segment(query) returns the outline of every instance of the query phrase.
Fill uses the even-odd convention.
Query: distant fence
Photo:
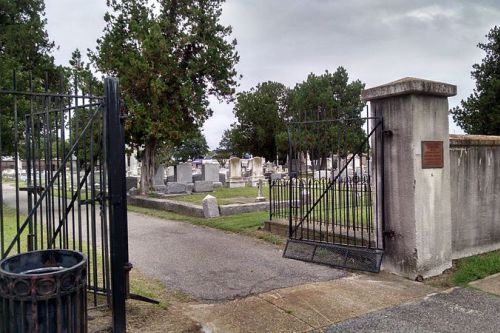
[[[458,258],[498,249],[500,249],[500,136],[464,135],[450,135],[450,159],[452,238],[452,249],[454,258]]]
[[[269,187],[270,209],[270,220],[277,219],[288,220],[292,219],[292,227],[296,234],[295,237],[310,239],[329,242],[329,238],[342,235],[346,243],[355,241],[370,244],[375,241],[374,237],[375,225],[373,220],[374,212],[372,185],[369,176],[349,176],[347,177],[338,177],[332,181],[328,178],[312,179],[293,178],[292,180],[272,180]],[[299,224],[300,218],[307,210],[311,210],[304,222]]]

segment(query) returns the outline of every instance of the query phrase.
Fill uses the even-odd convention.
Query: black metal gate
[[[382,225],[383,209],[383,157],[383,122],[381,118],[369,117],[360,117],[336,119],[316,119],[290,123],[289,128],[288,179],[271,181],[271,219],[288,218],[289,239],[284,253],[285,257],[347,268],[379,272],[383,251]]]
[[[59,248],[76,250],[85,254],[88,259],[87,280],[90,304],[94,306],[111,306],[113,310],[113,324],[115,333],[125,331],[125,299],[127,290],[128,248],[125,178],[124,137],[119,113],[120,109],[118,81],[112,78],[105,79],[104,84],[87,82],[68,84],[69,80],[61,78],[55,88],[47,83],[57,81],[47,73],[43,79],[13,73],[11,87],[0,91],[0,168],[2,175],[0,182],[0,258],[27,251]]]

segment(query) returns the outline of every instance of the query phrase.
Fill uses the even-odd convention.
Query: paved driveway
[[[282,258],[282,251],[273,246],[247,237],[180,222],[169,221],[129,212],[129,230],[130,258],[133,264],[143,272],[164,282],[168,288],[175,288],[187,293],[199,300],[210,301],[217,301],[236,298],[267,291],[306,283],[332,280],[346,275],[343,271],[328,267]]]
[[[167,287],[181,290],[200,300],[216,301],[236,298],[280,288],[294,286],[306,283],[332,280],[346,275],[343,271],[328,267],[282,258],[282,251],[261,241],[209,228],[195,226],[187,223],[168,221],[140,214],[129,212],[129,249],[131,262],[141,271],[162,281]],[[14,187],[4,186],[3,203],[14,208],[16,203]],[[20,192],[20,208],[23,214],[27,213],[26,192]],[[99,231],[97,237],[99,243]]]

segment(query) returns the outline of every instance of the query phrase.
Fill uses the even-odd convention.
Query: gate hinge
[[[386,137],[392,137],[393,135],[393,131],[391,130],[384,130],[383,133]]]

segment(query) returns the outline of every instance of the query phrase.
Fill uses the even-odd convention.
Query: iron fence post
[[[288,231],[289,237],[291,240],[292,236],[292,212],[293,190],[293,179],[292,164],[293,166],[292,159],[292,147],[291,138],[290,127],[288,127],[287,132],[289,149],[288,152],[288,164],[289,186],[289,201],[288,205],[289,215],[289,226]]]
[[[272,217],[273,213],[272,211],[273,207],[272,188],[272,180],[270,177],[268,181],[269,185],[269,220],[272,221]]]
[[[128,288],[127,283],[128,279],[127,277],[129,264],[128,251],[128,229],[125,178],[125,154],[124,129],[121,123],[120,114],[119,86],[118,79],[114,78],[105,78],[105,91],[106,109],[104,135],[106,141],[107,161],[109,208],[110,236],[111,262],[111,272],[113,323],[113,332],[117,333],[126,332],[126,308],[125,303]]]

